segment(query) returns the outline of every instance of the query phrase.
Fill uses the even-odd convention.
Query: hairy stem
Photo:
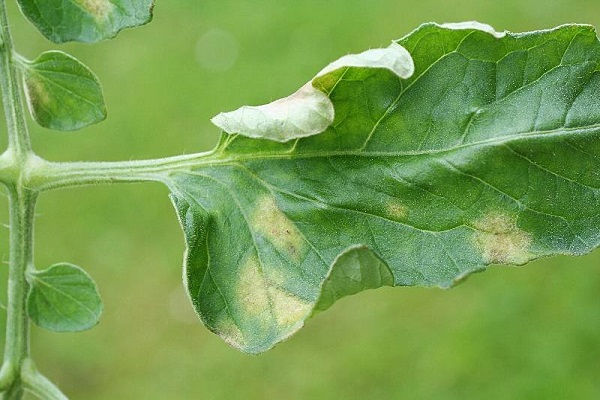
[[[37,191],[43,191],[61,188],[121,182],[139,182],[152,181],[167,182],[169,174],[189,170],[197,166],[231,162],[227,160],[218,160],[214,151],[210,152],[148,160],[113,162],[51,162],[35,157],[31,159],[26,179],[28,187]],[[11,175],[10,166],[3,167],[3,156],[0,156],[0,180]]]
[[[67,400],[67,397],[51,382],[45,377],[38,372],[34,364],[31,360],[26,360],[23,366],[22,373],[22,379],[24,388],[28,391],[34,394],[38,398],[46,400]]]
[[[8,188],[10,221],[9,270],[5,348],[3,364],[0,374],[0,387],[3,399],[18,400],[23,397],[22,367],[29,356],[29,320],[26,309],[28,286],[26,274],[28,268],[33,268],[33,221],[35,204],[37,193],[25,188],[23,184],[23,175],[33,155],[31,148],[25,119],[20,79],[13,61],[13,48],[6,8],[5,0],[0,0],[0,85],[9,139],[8,148],[2,156],[5,177],[2,181]]]
[[[26,123],[20,82],[18,73],[15,65],[13,61],[13,48],[6,9],[5,0],[0,0],[0,87],[2,91],[2,97],[9,139],[9,147],[15,154],[18,159],[25,159],[31,153],[31,147]]]
[[[26,303],[28,291],[28,283],[26,279],[27,268],[33,268],[33,224],[36,193],[19,188],[9,188],[10,212],[10,249],[7,314],[6,339],[3,371],[13,378],[7,382],[9,385],[3,399],[20,399],[22,394],[21,372],[23,364],[29,357],[29,320],[26,309]]]

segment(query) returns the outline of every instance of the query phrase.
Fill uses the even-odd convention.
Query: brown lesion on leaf
[[[474,242],[476,246],[482,253],[484,261],[488,264],[513,264],[520,265],[525,263],[532,259],[532,255],[529,250],[532,239],[530,234],[520,229],[517,225],[515,216],[500,212],[492,212],[475,221],[472,226],[476,229],[474,236]]]
[[[252,229],[264,237],[281,253],[291,260],[296,261],[300,261],[304,252],[305,241],[293,222],[279,209],[273,197],[266,195],[258,200],[257,205],[252,215],[251,221]]]
[[[106,19],[113,11],[115,7],[109,0],[78,0],[78,4],[87,12],[93,16],[97,21],[101,21]]]

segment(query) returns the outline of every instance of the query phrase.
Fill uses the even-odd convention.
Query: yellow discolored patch
[[[26,85],[26,89],[27,97],[31,105],[35,107],[39,106],[43,107],[51,102],[51,99],[44,84],[38,79],[32,76],[28,76],[25,81]]]
[[[245,347],[245,343],[242,332],[240,330],[229,318],[225,317],[217,321],[217,322],[213,328],[215,333],[221,337],[225,342],[236,348],[241,349]]]
[[[305,319],[309,314],[313,306],[297,296],[282,289],[277,283],[265,276],[261,269],[257,259],[255,255],[251,255],[244,263],[240,271],[236,292],[239,303],[247,315],[261,319],[268,325],[274,323],[280,327],[285,327],[299,322]]]
[[[265,196],[260,198],[252,215],[251,223],[254,230],[266,238],[279,251],[292,260],[297,261],[301,259],[303,252],[305,243],[302,236],[294,224],[278,207],[273,197],[269,196]]]
[[[113,12],[114,6],[109,0],[78,0],[78,2],[82,8],[90,14],[97,20],[104,20]]]
[[[296,324],[302,321],[308,316],[312,309],[312,304],[303,300],[296,296],[282,290],[282,289],[275,287],[269,287],[269,295],[272,301],[273,308],[273,312],[279,326],[288,326]]]
[[[256,255],[250,255],[243,264],[239,274],[239,278],[236,290],[237,297],[245,312],[253,316],[258,315],[269,310],[270,304],[265,284],[265,280],[260,271],[260,266]]]
[[[529,248],[531,243],[531,235],[517,227],[516,221],[515,217],[502,213],[491,213],[476,221],[473,225],[477,230],[474,235],[474,241],[478,248],[482,251],[484,260],[490,264],[524,264],[532,258]]]
[[[389,217],[395,220],[405,220],[408,215],[408,209],[409,208],[397,201],[389,201],[385,207],[386,212]]]

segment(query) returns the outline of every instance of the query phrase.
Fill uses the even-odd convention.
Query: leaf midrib
[[[227,148],[218,151],[204,163],[198,163],[198,166],[208,165],[225,164],[232,162],[246,161],[268,159],[295,159],[324,158],[340,156],[365,157],[404,157],[443,154],[479,146],[502,145],[522,140],[539,138],[558,137],[577,134],[600,133],[600,123],[583,127],[573,127],[571,128],[563,127],[551,130],[526,132],[521,133],[490,138],[485,140],[477,141],[441,149],[431,149],[419,151],[415,150],[411,151],[366,151],[358,149],[323,151],[316,151],[288,152],[284,151],[259,153],[260,154],[235,154],[228,157],[223,157],[223,155],[227,156]],[[234,141],[228,142],[228,146]],[[234,139],[240,136],[237,134]]]

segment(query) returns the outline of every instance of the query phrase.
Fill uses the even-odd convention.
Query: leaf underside
[[[88,68],[75,58],[59,51],[49,51],[40,55],[36,60],[23,64],[24,87],[26,92],[28,105],[33,118],[43,127],[63,131],[69,131],[76,130],[101,121],[106,118],[106,110],[102,90],[97,77]]]
[[[102,303],[96,284],[88,274],[81,268],[72,264],[60,263],[46,269],[30,273],[30,290],[27,301],[28,314],[32,321],[42,328],[57,332],[75,332],[90,329],[98,323],[103,307]]]
[[[94,42],[115,37],[121,30],[146,24],[151,21],[154,0],[17,0],[23,13],[45,37],[56,43],[61,43],[70,41],[89,42]]]
[[[523,264],[536,258],[558,254],[581,255],[600,245],[600,46],[592,27],[575,25],[521,34],[494,35],[477,29],[454,29],[427,23],[397,42],[412,54],[416,72],[407,80],[381,68],[341,68],[313,80],[313,85],[328,95],[335,108],[335,121],[323,134],[282,143],[224,134],[211,165],[172,175],[171,196],[184,231],[187,246],[184,275],[191,300],[203,323],[233,346],[250,353],[264,352],[299,329],[307,318],[345,295],[384,285],[449,287],[491,264]]]

